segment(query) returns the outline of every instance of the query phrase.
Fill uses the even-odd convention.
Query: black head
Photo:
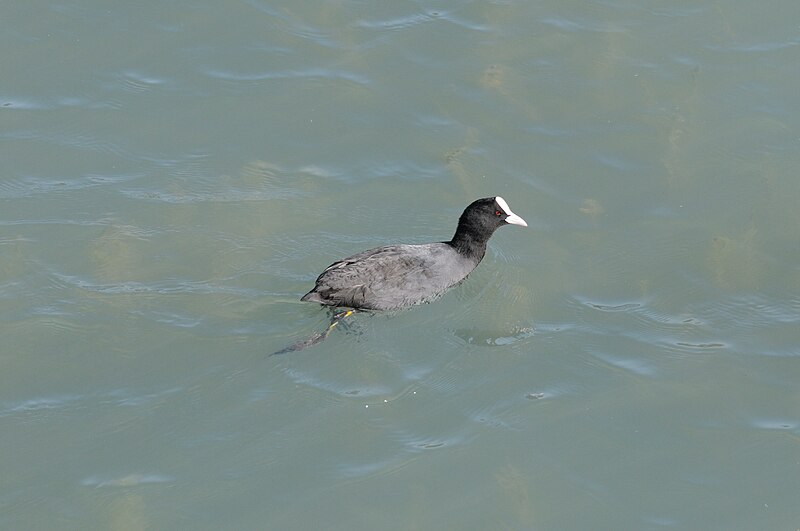
[[[498,227],[508,224],[514,224],[524,226],[528,224],[520,217],[513,213],[507,203],[503,198],[498,196],[480,199],[475,201],[467,207],[460,217],[459,226],[464,225],[473,228],[474,231],[486,233],[488,238]]]
[[[475,253],[479,251],[481,256],[485,250],[486,243],[496,229],[503,225],[512,224],[523,226],[527,226],[526,222],[520,217],[513,213],[505,200],[500,196],[480,199],[475,201],[466,208],[460,217],[456,234],[451,243],[465,252]]]

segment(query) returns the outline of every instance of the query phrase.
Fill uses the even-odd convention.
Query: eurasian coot
[[[315,287],[300,299],[328,306],[346,308],[332,316],[330,326],[324,331],[313,334],[310,338],[295,343],[273,354],[282,354],[307,348],[324,340],[342,319],[359,310],[393,310],[432,300],[465,279],[480,262],[485,253],[487,241],[498,227],[508,224],[527,226],[525,221],[511,211],[506,201],[499,196],[476,200],[466,208],[460,218],[456,232],[451,241],[416,245],[404,244],[379,247],[357,254],[331,264],[317,279]]]
[[[487,242],[497,228],[507,224],[528,226],[524,220],[512,212],[505,200],[499,196],[476,200],[465,209],[460,218],[456,232],[451,241],[416,245],[406,244],[384,246],[365,251],[336,262],[325,269],[317,279],[315,287],[300,299],[325,305],[365,310],[393,310],[432,300],[465,279],[477,266],[485,254]]]

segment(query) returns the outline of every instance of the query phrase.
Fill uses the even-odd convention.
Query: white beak
[[[513,213],[505,200],[501,197],[497,196],[495,200],[499,206],[503,209],[507,216],[505,220],[506,223],[518,225],[527,227],[528,226],[524,219]]]

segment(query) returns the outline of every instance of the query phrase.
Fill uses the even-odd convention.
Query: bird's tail
[[[316,332],[308,338],[297,342],[283,349],[270,354],[270,356],[285,354],[291,352],[303,350],[307,348],[322,342],[339,323],[345,318],[355,313],[355,310],[347,310],[335,314],[331,317],[331,321],[328,327],[322,332]]]

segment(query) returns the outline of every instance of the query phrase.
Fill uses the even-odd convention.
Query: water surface
[[[5,9],[0,25],[0,159],[0,527],[7,529],[796,529],[800,486],[800,156],[800,35],[798,3],[654,2],[396,2],[378,7],[350,1],[114,4],[84,1],[18,3]],[[329,262],[375,245],[448,240],[465,204],[488,195],[502,195],[531,226],[504,228],[493,237],[485,260],[467,281],[437,302],[388,316],[360,316],[314,349],[277,358],[267,355],[326,326],[326,312],[298,300]]]

